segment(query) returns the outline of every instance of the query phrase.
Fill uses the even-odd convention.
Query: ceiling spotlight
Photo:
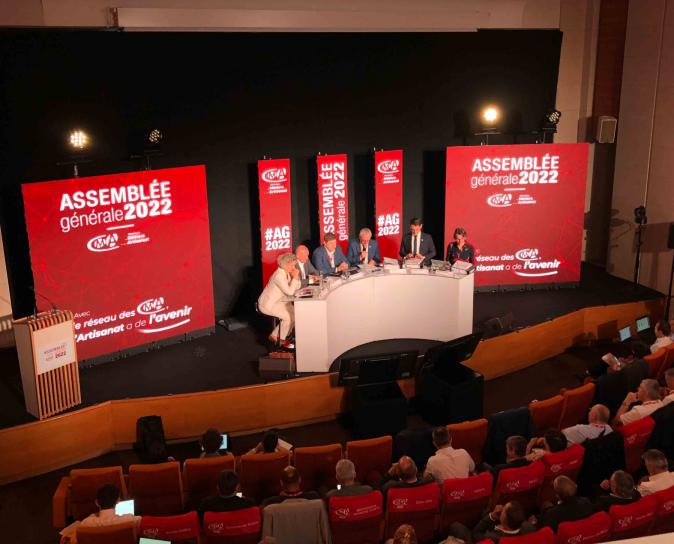
[[[83,130],[77,129],[70,132],[69,137],[69,145],[74,149],[80,151],[85,149],[89,144],[89,137]]]
[[[487,106],[482,112],[482,120],[489,124],[494,124],[499,116],[499,112],[497,108],[493,106]]]
[[[545,116],[545,120],[551,125],[552,125],[556,126],[559,122],[562,114],[559,110],[553,109],[548,111]]]
[[[155,128],[151,130],[148,134],[147,138],[150,144],[156,145],[160,143],[163,138],[163,134],[160,130]]]

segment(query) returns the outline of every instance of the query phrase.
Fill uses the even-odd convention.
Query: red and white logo
[[[522,249],[517,252],[515,256],[517,259],[523,261],[538,260],[539,256],[539,251],[536,249],[526,248],[528,249]]]
[[[262,180],[268,183],[283,183],[288,181],[288,172],[286,168],[271,168],[262,172],[261,176]]]
[[[139,314],[148,315],[156,313],[161,311],[165,309],[164,301],[164,297],[157,297],[141,302],[137,307],[137,311]]]
[[[512,194],[506,193],[498,193],[492,195],[487,198],[487,202],[489,206],[494,207],[508,207],[512,206]]]
[[[558,274],[561,261],[557,259],[545,261],[541,259],[537,248],[526,248],[518,251],[514,256],[523,263],[520,269],[515,269],[514,274],[524,277],[537,277],[550,276]]]
[[[397,173],[400,171],[400,161],[397,159],[388,159],[390,160],[385,160],[381,162],[377,165],[377,169],[380,173],[384,174],[388,174]]]
[[[119,237],[117,233],[113,233],[109,234],[105,234],[94,237],[87,242],[87,248],[93,252],[104,252],[114,250],[120,247],[118,243]]]

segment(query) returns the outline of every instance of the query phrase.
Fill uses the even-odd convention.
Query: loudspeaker
[[[483,325],[484,330],[483,339],[492,338],[513,330],[514,316],[513,312],[510,312],[502,316],[491,318],[485,321]]]
[[[596,139],[597,143],[614,143],[617,129],[617,118],[610,116],[601,116],[597,119],[596,134]]]
[[[296,370],[295,359],[292,353],[284,352],[272,353],[268,356],[259,358],[259,376],[266,381],[282,379],[287,379],[295,375]]]
[[[674,249],[674,223],[670,223],[669,227],[668,246],[666,246],[670,249]]]
[[[134,445],[134,449],[143,463],[154,463],[163,462],[167,460],[168,455],[162,421],[160,416],[145,416],[137,419],[136,430],[136,442]]]

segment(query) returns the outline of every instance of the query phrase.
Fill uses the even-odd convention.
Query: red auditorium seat
[[[461,423],[447,425],[447,428],[451,435],[452,439],[452,447],[465,449],[470,455],[477,467],[482,463],[482,452],[487,435],[488,427],[488,420],[483,418],[475,420]]]
[[[535,508],[542,483],[544,478],[545,467],[541,461],[535,461],[529,465],[517,468],[504,469],[499,472],[498,477],[491,501],[492,507],[498,504],[504,504],[510,501],[515,500],[519,501],[527,514],[530,514]]]
[[[483,472],[477,475],[465,478],[446,479],[442,485],[442,503],[440,523],[440,533],[446,535],[452,522],[457,521],[469,527],[474,526],[481,518],[488,505],[492,493],[493,477],[490,472]]]
[[[644,418],[622,426],[617,429],[622,435],[624,444],[626,470],[632,474],[639,470],[642,465],[642,455],[656,422],[650,417],[644,417]]]
[[[251,508],[228,512],[205,512],[203,520],[203,535],[202,544],[256,544],[260,541],[261,533],[261,515],[258,507],[249,507]]]
[[[661,348],[654,353],[648,355],[643,358],[648,363],[649,373],[649,378],[656,378],[658,375],[660,370],[664,364],[667,352],[666,348]]]
[[[239,462],[239,472],[241,488],[243,495],[260,502],[265,498],[276,495],[280,492],[281,486],[280,482],[283,471],[289,464],[289,454],[286,450],[280,452],[264,454],[247,454],[240,457]]]
[[[386,436],[370,439],[350,441],[346,443],[346,452],[345,457],[353,462],[355,466],[358,481],[362,483],[367,483],[378,487],[384,474],[390,469],[392,456],[392,437],[388,435]]]
[[[560,523],[558,527],[557,534],[556,544],[592,544],[607,541],[609,537],[611,524],[611,518],[606,512],[598,512],[582,520]]]
[[[436,532],[440,503],[440,486],[434,482],[422,486],[409,488],[392,488],[387,491],[386,496],[385,538],[392,538],[397,528],[403,524],[411,524],[415,529],[416,535],[419,542],[428,542],[432,540]]]
[[[332,444],[330,445],[311,447],[301,447],[295,448],[295,460],[294,464],[301,476],[302,481],[301,486],[303,491],[317,490],[321,488],[332,489],[336,487],[335,468],[336,464],[342,457],[342,449],[341,444]]]
[[[558,428],[563,429],[577,424],[587,418],[588,411],[594,397],[595,387],[594,383],[587,383],[579,387],[569,390],[563,390],[559,393],[564,397],[564,404]]]
[[[186,509],[197,508],[201,500],[209,496],[213,496],[217,494],[217,483],[219,474],[224,470],[235,470],[235,460],[233,455],[229,454],[227,455],[213,458],[193,459],[185,459],[182,472]]]
[[[197,512],[193,511],[185,514],[172,516],[143,516],[141,519],[140,532],[140,536],[152,539],[163,540],[168,540],[173,544],[182,542],[199,540],[200,536],[200,524]]]
[[[129,465],[129,496],[134,499],[136,513],[140,515],[152,515],[156,516],[182,514],[183,508],[182,481],[179,462],[173,461],[151,465]]]
[[[550,428],[558,429],[564,404],[564,398],[561,394],[541,401],[532,401],[528,407],[536,430],[538,435],[541,436]]]
[[[383,513],[382,504],[382,494],[378,491],[374,491],[365,495],[356,496],[330,497],[329,502],[329,517],[333,544],[378,544],[381,538]]]
[[[657,504],[657,508],[655,521],[652,528],[651,534],[659,534],[671,532],[674,532],[674,487],[669,488],[655,493],[652,495],[656,498]]]
[[[111,526],[97,527],[78,527],[76,531],[77,544],[136,544],[137,539],[135,522],[132,521]]]
[[[664,377],[665,372],[674,365],[674,343],[673,343],[663,348],[666,351],[665,358],[657,374],[656,378],[659,382],[663,383]]]
[[[553,481],[557,476],[564,475],[575,481],[582,466],[585,450],[580,444],[575,444],[562,451],[553,453],[549,453],[543,456],[541,460],[545,467],[544,479],[539,498],[539,505],[547,501],[554,502],[555,496],[553,488]]]
[[[503,537],[499,539],[500,544],[555,544],[555,534],[552,529],[548,527],[544,527],[538,531],[524,535],[511,537]]]
[[[654,495],[649,495],[633,503],[626,505],[615,505],[610,507],[609,514],[612,520],[611,529],[611,538],[614,540],[620,540],[639,537],[648,535],[657,509],[657,500]]]

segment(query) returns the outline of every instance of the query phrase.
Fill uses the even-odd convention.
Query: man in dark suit
[[[310,280],[318,280],[319,273],[309,259],[309,250],[305,245],[301,245],[296,248],[295,254],[297,261],[295,264],[296,268],[300,271],[299,277],[301,281],[301,287],[305,287],[309,284]]]
[[[600,495],[594,500],[593,507],[595,511],[603,511],[608,513],[611,506],[616,505],[625,505],[634,502],[640,498],[640,494],[635,490],[634,480],[630,474],[622,470],[617,470],[611,476],[610,480],[603,481],[600,486],[606,493]]]
[[[546,509],[544,504],[542,513],[539,518],[538,527],[548,526],[556,532],[560,523],[570,521],[576,521],[590,516],[593,512],[593,507],[589,500],[583,497],[576,496],[577,492],[577,485],[567,476],[561,475],[554,479],[553,485],[555,493],[559,499],[558,503]]]
[[[436,256],[436,251],[432,237],[426,233],[422,233],[423,223],[421,219],[417,218],[412,218],[410,222],[410,231],[402,238],[399,255],[404,259],[419,258],[423,259],[423,264],[427,264]]]
[[[359,238],[351,240],[349,243],[347,253],[347,259],[350,265],[354,265],[364,264],[374,266],[382,261],[377,241],[372,238],[372,231],[368,228],[362,228],[359,233]]]
[[[348,262],[341,248],[337,243],[336,237],[334,233],[326,233],[324,236],[324,243],[314,251],[312,258],[313,264],[320,274],[328,274],[337,272],[341,272],[349,268]]]
[[[530,461],[526,457],[526,448],[528,443],[526,439],[519,435],[512,435],[506,441],[506,462],[492,467],[486,463],[482,463],[484,468],[491,471],[495,482],[497,481],[499,472],[504,469],[513,468],[518,468],[529,465]]]

